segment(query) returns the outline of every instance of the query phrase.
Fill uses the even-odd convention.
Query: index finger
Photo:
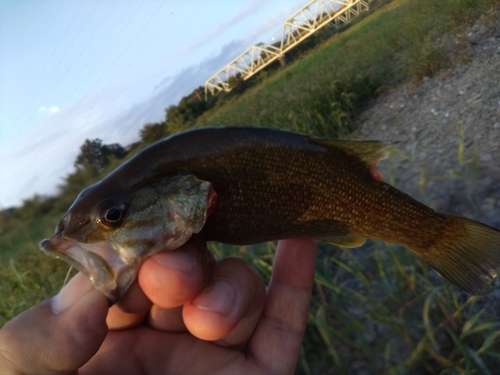
[[[298,359],[301,345],[308,317],[311,292],[314,280],[316,257],[316,244],[315,240],[308,238],[284,240],[278,243],[274,261],[272,277],[267,292],[267,298],[265,307],[258,325],[247,348],[247,352],[256,359],[255,363],[262,366],[264,370],[274,373],[293,373]]]

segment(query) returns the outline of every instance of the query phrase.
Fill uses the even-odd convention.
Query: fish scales
[[[142,258],[161,249],[162,242],[169,250],[195,233],[203,240],[242,245],[301,236],[310,237],[344,246],[358,246],[368,237],[403,245],[413,251],[449,279],[469,292],[483,294],[487,292],[487,281],[496,276],[500,265],[500,231],[468,219],[438,213],[381,180],[376,164],[383,157],[386,144],[374,141],[342,141],[311,137],[301,134],[273,129],[244,127],[240,128],[204,128],[177,134],[146,148],[98,183],[84,190],[61,221],[54,239],[42,241],[41,248],[55,253],[61,237],[68,233],[74,242],[118,241],[121,249]],[[104,216],[112,221],[103,227],[94,223]],[[98,257],[105,251],[97,249],[92,256]],[[73,223],[87,222],[83,228]],[[168,239],[163,232],[170,233]]]
[[[247,129],[235,130],[214,136],[213,144],[230,146],[230,152],[224,149],[204,156],[204,165],[198,162],[199,154],[193,159],[177,160],[179,164],[168,162],[173,172],[162,170],[166,173],[177,173],[179,169],[191,172],[202,180],[210,181],[218,195],[217,207],[208,219],[204,232],[209,240],[238,244],[261,242],[276,239],[276,232],[289,237],[306,235],[314,237],[333,235],[350,235],[377,238],[406,245],[408,241],[423,240],[422,234],[431,231],[430,236],[443,229],[443,225],[439,225],[440,219],[432,210],[384,183],[375,183],[367,167],[355,157],[340,151],[311,143],[308,137],[278,131],[275,137],[268,137],[266,133],[274,133],[265,129],[261,137],[249,137]],[[196,150],[199,142],[203,146],[207,143],[204,136],[196,137],[186,134],[191,150]],[[415,236],[413,232],[418,232],[420,236]],[[397,204],[390,203],[397,199]],[[264,135],[267,141],[262,141]]]

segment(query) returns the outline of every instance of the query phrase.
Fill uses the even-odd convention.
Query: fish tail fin
[[[488,293],[490,289],[488,282],[499,275],[500,271],[500,231],[494,228],[466,218],[443,214],[450,223],[445,233],[440,239],[436,240],[430,248],[423,252],[418,252],[421,257],[433,268],[459,287],[471,294],[478,295],[483,295]]]

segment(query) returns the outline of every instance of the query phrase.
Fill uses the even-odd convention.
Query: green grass
[[[354,249],[343,249],[325,244],[319,245],[315,283],[307,328],[297,372],[301,374],[349,374],[363,370],[368,374],[495,374],[500,365],[500,322],[495,307],[495,297],[480,297],[468,295],[435,272],[414,254],[399,246],[377,241],[369,241],[364,246]],[[238,247],[211,244],[210,248],[218,259],[228,256],[241,257],[256,267],[266,280],[270,277],[275,243]],[[477,165],[477,152],[468,160],[463,155],[464,139],[458,131],[457,161],[454,178],[473,186]],[[441,177],[422,174],[421,187],[424,194],[428,183]],[[410,161],[414,158],[392,150],[391,159],[403,157]],[[469,203],[474,206],[476,197],[471,192]],[[495,281],[494,288],[500,288],[500,281]]]
[[[320,244],[313,296],[306,333],[297,372],[301,374],[320,374],[324,373],[347,374],[364,369],[369,374],[492,374],[500,364],[500,322],[489,306],[489,297],[471,297],[446,281],[413,254],[398,246],[369,240],[363,247],[355,249],[341,249],[330,245]],[[17,227],[0,238],[3,247],[16,247],[19,253],[2,254],[0,272],[0,325],[27,308],[56,293],[63,284],[68,268],[66,264],[44,256],[37,248],[38,241],[51,234],[58,217],[52,215]],[[240,257],[254,265],[267,281],[271,275],[275,243],[239,247],[210,243],[209,247],[218,259],[230,256]],[[458,145],[455,177],[473,185],[477,159],[475,155],[466,160],[462,154],[464,138],[457,131]],[[428,181],[438,177],[424,175],[422,185],[424,192]],[[413,157],[393,152],[391,158],[404,157],[411,161]]]
[[[470,20],[490,11],[494,0],[425,0],[415,1],[395,0],[365,17],[360,21],[316,47],[310,53],[291,64],[282,68],[276,73],[237,97],[220,103],[198,119],[197,125],[251,125],[279,127],[320,135],[342,136],[351,132],[349,116],[356,112],[365,100],[387,87],[409,80],[417,81],[451,65],[447,52],[449,39],[441,37],[446,33],[460,33]]]
[[[494,308],[494,297],[471,297],[446,281],[413,254],[399,246],[370,240],[363,248],[343,249],[324,244],[320,244],[313,296],[305,338],[297,370],[299,374],[411,374],[495,374],[500,365],[500,322]],[[240,97],[218,105],[200,118],[197,125],[241,124],[275,126],[322,135],[348,135],[352,128],[351,118],[359,111],[364,101],[385,87],[431,75],[450,64],[443,33],[457,33],[483,12],[498,18],[491,10],[492,0],[395,0],[318,46],[305,57],[267,77],[264,82],[248,90]],[[15,216],[0,225],[0,326],[29,307],[54,294],[61,288],[69,268],[65,263],[46,257],[38,249],[38,241],[51,235],[56,224],[81,189],[100,178],[94,171],[90,169],[72,177],[50,207],[35,199],[15,212]],[[238,247],[216,244],[208,245],[218,259],[229,256],[238,256],[253,264],[267,281],[271,274],[275,243]],[[477,152],[469,159],[464,158],[464,131],[457,127],[458,150],[454,178],[466,187],[469,204],[479,207],[476,191]],[[423,165],[419,166],[422,171],[420,186],[423,198],[430,180],[439,182],[440,177],[428,175]],[[390,159],[403,157],[415,163],[414,155],[405,155],[393,150]],[[497,280],[494,286],[498,290],[500,284]],[[116,161],[106,172],[116,166]]]

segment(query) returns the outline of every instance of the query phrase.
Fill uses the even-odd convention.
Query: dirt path
[[[479,20],[464,31],[461,36],[453,37],[452,43],[465,42],[470,55],[469,62],[457,62],[450,70],[441,72],[432,78],[423,80],[419,85],[402,85],[377,97],[356,121],[359,126],[354,138],[402,141],[393,148],[408,156],[414,154],[414,159],[410,161],[397,156],[391,157],[390,162],[383,161],[380,166],[389,181],[389,165],[392,169],[395,186],[439,210],[466,216],[500,228],[500,18],[495,21]],[[463,133],[464,156],[462,166],[458,159],[461,129]],[[472,161],[476,149],[477,153],[476,163]],[[426,181],[425,187],[420,189],[421,181]],[[465,173],[466,177],[460,177],[460,173]]]

